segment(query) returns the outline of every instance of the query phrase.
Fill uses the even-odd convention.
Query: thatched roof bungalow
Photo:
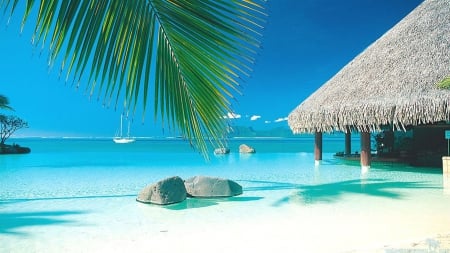
[[[317,133],[339,131],[347,132],[356,131],[363,133],[368,133],[380,130],[382,126],[390,125],[394,129],[405,129],[405,127],[450,120],[450,89],[439,89],[436,84],[450,75],[450,0],[426,0],[392,28],[349,63],[334,76],[290,113],[288,120],[289,125],[294,133]]]

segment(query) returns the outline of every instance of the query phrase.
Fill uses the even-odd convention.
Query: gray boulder
[[[200,176],[196,176],[188,179],[184,182],[185,186],[188,196],[193,197],[200,197],[204,198],[213,197],[227,197],[236,196],[242,194],[242,186],[232,180],[212,177]]]
[[[256,152],[254,148],[245,144],[241,144],[239,147],[239,152],[242,153],[254,153]]]
[[[162,205],[166,205],[181,202],[185,200],[187,196],[186,188],[183,181],[180,177],[176,176],[174,177],[166,178],[156,183],[146,186],[138,195],[136,200],[143,203],[149,203]]]

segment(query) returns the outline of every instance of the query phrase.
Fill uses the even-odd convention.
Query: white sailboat
[[[113,138],[113,141],[116,143],[122,144],[134,142],[135,140],[134,138],[130,137],[130,122],[128,122],[128,127],[127,136],[124,136],[123,133],[123,115],[121,115],[120,126],[120,128],[119,135]]]

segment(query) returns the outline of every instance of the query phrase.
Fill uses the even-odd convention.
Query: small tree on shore
[[[12,115],[6,115],[0,114],[0,145],[5,145],[5,141],[15,132],[20,129],[28,127],[28,123],[20,118],[16,116]]]

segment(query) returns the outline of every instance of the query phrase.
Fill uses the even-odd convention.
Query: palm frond
[[[2,95],[0,95],[0,109],[14,110],[13,109],[13,108],[9,106],[9,100],[6,96]]]
[[[154,94],[154,118],[160,117],[169,127],[179,131],[205,154],[207,150],[206,138],[220,143],[227,125],[222,116],[231,110],[230,99],[240,92],[239,83],[249,75],[256,56],[261,44],[263,26],[267,17],[264,0],[136,0],[132,1],[110,0],[81,1],[77,0],[40,0],[33,40],[36,44],[49,45],[49,64],[53,65],[57,60],[61,62],[61,73],[66,72],[66,80],[71,81],[77,85],[83,84],[91,95],[97,93],[98,98],[108,105],[112,102],[116,108],[121,101],[126,109],[134,113],[139,104],[143,106],[144,116],[150,96]],[[4,0],[0,3],[0,7],[14,11],[17,1]],[[28,0],[23,19],[24,24],[28,17],[34,1]]]

